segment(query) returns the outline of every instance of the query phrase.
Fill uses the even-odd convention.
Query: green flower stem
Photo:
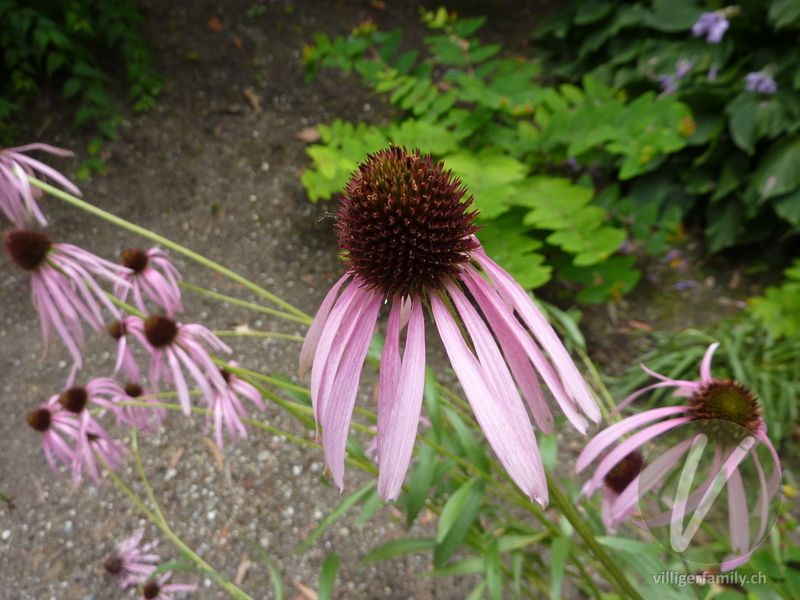
[[[598,405],[604,418],[608,419],[609,413],[615,410],[616,404],[604,383],[596,367],[591,359],[584,349],[579,346],[575,345],[575,350],[580,357],[587,369],[591,375],[597,389],[605,402],[606,406],[599,402]]]
[[[273,332],[251,331],[219,330],[212,330],[213,334],[219,337],[248,337],[271,338],[289,340],[287,341],[303,342],[305,338],[289,334],[284,334]]]
[[[185,555],[199,566],[201,570],[214,578],[222,588],[233,597],[242,600],[253,600],[253,598],[228,581],[202,559],[171,530],[164,520],[154,502],[158,515],[148,509],[132,490],[127,486],[99,454],[98,458],[102,463],[109,475],[120,489],[150,521],[154,523]],[[149,490],[149,485],[142,471],[142,476],[145,487]],[[141,464],[138,458],[137,462]]]
[[[547,481],[551,499],[557,507],[559,511],[570,523],[589,549],[599,561],[605,570],[605,577],[618,591],[632,600],[644,600],[627,579],[618,566],[604,548],[600,545],[595,536],[583,520],[571,502],[564,494],[555,479],[550,472],[546,471]]]
[[[28,175],[28,179],[31,184],[68,203],[118,226],[151,240],[175,251],[222,275],[260,295],[292,314],[311,323],[311,317],[288,303],[242,276],[211,260],[171,240],[92,205],[70,194]]]
[[[240,306],[256,311],[279,317],[283,319],[307,325],[310,325],[313,320],[309,317],[302,317],[262,306],[258,304],[238,299],[237,298],[211,291],[204,288],[183,282],[179,282],[179,286],[190,291],[235,305]]]

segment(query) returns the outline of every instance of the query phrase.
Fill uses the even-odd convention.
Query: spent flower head
[[[312,403],[316,420],[322,427],[322,440],[326,461],[335,484],[342,490],[345,448],[362,367],[382,303],[391,301],[385,345],[382,356],[378,397],[377,454],[379,465],[378,493],[382,499],[398,497],[411,456],[420,415],[425,376],[425,307],[430,311],[452,364],[485,435],[511,477],[528,496],[546,505],[547,493],[545,475],[526,404],[538,429],[548,434],[554,421],[540,387],[537,371],[573,424],[584,433],[588,425],[581,412],[597,422],[601,415],[585,383],[556,334],[524,290],[484,252],[475,234],[480,228],[472,222],[477,214],[463,184],[431,156],[393,146],[368,157],[358,168],[344,190],[334,226],[347,271],[326,296],[307,335],[300,356],[301,376],[311,370]],[[467,290],[477,304],[481,314],[468,299]]]
[[[36,200],[42,196],[42,191],[29,183],[28,176],[35,177],[37,172],[41,175],[48,176],[75,195],[81,196],[80,190],[65,177],[50,167],[24,154],[32,150],[40,150],[62,157],[74,156],[74,152],[39,143],[35,143],[19,147],[0,149],[0,210],[18,227],[23,227],[28,218],[33,218],[41,225],[47,225],[47,221],[41,211]]]
[[[687,405],[656,408],[625,418],[602,431],[589,441],[576,461],[576,471],[581,472],[616,442],[615,447],[603,456],[590,479],[583,487],[582,492],[589,496],[603,484],[607,490],[604,499],[604,522],[611,532],[633,512],[642,495],[656,489],[703,435],[715,444],[714,472],[688,502],[696,508],[705,491],[719,472],[725,468],[730,510],[730,537],[736,553],[724,559],[721,565],[722,570],[730,570],[746,562],[753,550],[749,533],[749,513],[738,465],[744,455],[737,456],[746,436],[762,442],[769,449],[776,467],[768,481],[765,477],[761,461],[752,444],[747,450],[759,475],[760,489],[758,503],[762,510],[760,526],[755,539],[762,540],[767,524],[766,507],[777,491],[780,483],[780,460],[770,440],[755,396],[741,383],[726,379],[712,378],[710,370],[711,359],[720,343],[714,343],[708,348],[700,364],[700,381],[676,380],[656,373],[642,365],[646,372],[660,381],[635,392],[618,405],[617,412],[642,394],[663,387],[676,387],[674,395],[688,398]],[[682,425],[693,425],[692,435],[663,453],[642,470],[643,462],[635,457],[641,446]],[[656,519],[651,519],[648,524],[669,524],[672,513],[668,511]]]
[[[2,238],[5,252],[18,267],[30,273],[33,306],[39,311],[46,350],[53,330],[59,334],[78,367],[82,366],[81,348],[84,338],[81,320],[85,321],[96,330],[103,329],[104,321],[101,310],[102,304],[115,318],[119,318],[119,311],[106,295],[98,283],[96,277],[124,286],[131,285],[122,279],[128,270],[96,256],[74,245],[55,243],[45,234],[34,230],[18,229],[6,232]]]

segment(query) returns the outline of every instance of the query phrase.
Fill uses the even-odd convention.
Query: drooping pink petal
[[[373,294],[366,300],[364,309],[345,351],[336,373],[331,374],[334,379],[333,392],[322,408],[320,419],[323,429],[322,439],[325,458],[335,484],[342,492],[344,488],[343,481],[345,450],[352,414],[356,399],[361,370],[369,347],[382,300],[380,294]]]
[[[637,449],[648,441],[678,426],[691,421],[691,417],[680,417],[652,425],[634,434],[623,441],[601,460],[596,469],[591,479],[590,494],[601,485],[604,478],[613,467],[633,451]]]
[[[518,394],[514,403],[507,398],[495,398],[487,381],[488,377],[483,367],[468,348],[456,323],[441,299],[435,293],[430,299],[435,322],[449,358],[484,434],[506,470],[514,481],[531,499],[535,499],[544,506],[548,502],[546,479],[538,448],[529,420]],[[490,336],[488,329],[484,335]]]
[[[578,474],[602,453],[604,449],[616,441],[620,440],[624,435],[645,424],[662,418],[686,412],[686,407],[678,407],[664,407],[648,411],[628,417],[619,422],[612,425],[594,436],[587,444],[577,460],[575,469]]]
[[[486,255],[481,247],[474,252],[474,256],[502,295],[512,304],[546,352],[550,355],[552,362],[559,374],[566,390],[588,418],[595,422],[600,422],[601,413],[586,383],[550,324],[535,306],[527,294],[513,278]]]
[[[324,328],[329,315],[337,297],[339,289],[352,274],[347,273],[338,280],[327,294],[314,319],[306,335],[300,354],[300,377],[304,379],[313,363],[322,332]]]
[[[380,463],[380,468],[377,488],[379,497],[385,500],[394,500],[400,493],[402,484],[410,462],[419,421],[425,381],[425,343],[424,316],[421,299],[413,299],[409,320],[405,347],[394,389],[380,388],[384,393],[379,395],[377,434],[377,450]],[[403,300],[395,299],[390,316],[389,329],[400,330]],[[391,334],[394,344],[399,343],[398,332],[387,333],[387,345]],[[389,352],[396,353],[399,360],[399,347],[394,346]]]
[[[665,387],[673,387],[679,384],[691,384],[694,382],[684,382],[672,380],[664,381],[643,388],[633,393],[620,402],[609,414],[609,418],[612,418],[618,414],[624,408],[637,398],[646,393],[654,389]],[[697,385],[697,389],[699,389],[700,385]]]

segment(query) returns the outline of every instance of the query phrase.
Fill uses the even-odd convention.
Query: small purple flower
[[[161,576],[158,580],[153,580],[148,582],[143,585],[142,594],[138,600],[174,600],[170,594],[173,592],[193,592],[197,590],[197,586],[189,584],[165,584],[172,574],[170,570]]]
[[[124,277],[131,285],[114,285],[114,294],[124,302],[132,286],[135,306],[141,311],[148,314],[142,295],[142,291],[171,317],[177,312],[183,311],[178,281],[182,278],[163,250],[155,248],[148,251],[134,248],[122,251],[121,260],[122,265],[131,271]]]
[[[156,569],[155,563],[161,560],[160,556],[150,552],[158,545],[158,541],[151,542],[139,548],[145,529],[141,528],[123,542],[116,554],[108,559],[104,564],[105,571],[114,577],[119,587],[124,589],[133,585],[144,584],[147,579]]]
[[[767,67],[760,71],[748,73],[745,78],[745,89],[750,92],[755,92],[767,95],[771,95],[777,93],[777,85],[772,76],[772,68]]]
[[[218,370],[227,384],[224,392],[214,388],[208,402],[208,408],[213,411],[216,443],[219,448],[223,449],[223,429],[227,429],[229,436],[234,443],[237,439],[237,433],[247,439],[247,431],[240,419],[248,416],[239,398],[240,395],[254,403],[260,410],[264,410],[265,406],[261,395],[253,385],[241,379],[231,372],[224,368]],[[228,363],[233,367],[240,367],[238,363],[232,361]],[[213,419],[210,414],[208,420]]]
[[[700,37],[706,34],[706,41],[710,43],[719,43],[722,39],[729,26],[729,22],[727,18],[728,14],[725,8],[717,11],[702,13],[698,21],[692,26],[692,34],[696,37]]]
[[[661,97],[677,92],[680,86],[680,83],[686,76],[695,64],[695,60],[681,59],[676,62],[675,69],[675,73],[672,75],[662,75],[658,76],[658,80],[661,82],[662,88],[662,92]]]
[[[21,153],[33,150],[41,150],[62,157],[74,156],[74,152],[39,143],[0,150],[0,210],[18,227],[23,227],[28,217],[33,217],[40,225],[47,225],[47,222],[36,202],[37,198],[41,197],[42,191],[29,183],[28,176],[35,176],[36,171],[51,178],[75,195],[81,196],[80,190],[65,177],[50,167]]]
[[[162,379],[175,384],[181,405],[187,415],[192,411],[188,387],[182,370],[183,366],[189,371],[203,392],[206,399],[212,399],[215,390],[222,394],[227,393],[228,387],[221,373],[214,363],[204,345],[216,351],[231,353],[231,349],[205,327],[195,324],[183,325],[164,315],[153,315],[144,320],[135,316],[129,316],[125,320],[126,331],[133,333],[145,347],[151,355],[149,370],[149,383],[158,391],[158,382]]]
[[[672,286],[674,290],[683,291],[696,289],[697,285],[697,282],[692,280],[681,280]]]
[[[472,202],[461,182],[430,157],[395,146],[370,156],[353,175],[343,193],[334,228],[349,270],[327,294],[307,335],[300,356],[301,377],[311,369],[311,395],[315,418],[322,426],[322,446],[333,481],[342,490],[346,444],[361,371],[382,304],[391,301],[378,390],[377,455],[379,460],[378,495],[386,500],[398,497],[410,461],[419,421],[425,378],[425,307],[429,308],[453,367],[479,423],[502,465],[526,495],[544,505],[548,502],[546,480],[528,409],[537,427],[546,434],[553,429],[553,418],[540,387],[537,370],[574,426],[584,433],[588,425],[581,412],[598,422],[601,414],[586,384],[555,332],[520,285],[485,254],[476,236],[475,213],[468,210]],[[467,295],[467,289],[479,308],[480,314]]]
[[[615,470],[620,474],[620,465],[644,444],[679,426],[693,422],[702,427],[705,422],[712,432],[716,422],[728,422],[739,431],[744,430],[751,436],[764,443],[775,461],[775,470],[767,482],[759,457],[752,447],[742,452],[751,454],[760,477],[761,491],[759,502],[762,508],[760,529],[755,539],[762,539],[767,527],[766,506],[777,491],[780,481],[780,460],[770,440],[755,397],[746,387],[732,380],[712,378],[710,368],[712,357],[720,343],[714,343],[708,348],[700,364],[700,381],[675,380],[654,372],[642,365],[647,373],[661,380],[632,394],[618,405],[615,413],[646,392],[663,387],[676,387],[674,395],[688,397],[688,405],[657,408],[628,417],[603,430],[588,442],[576,462],[576,472],[581,472],[614,443],[619,443],[600,460],[590,480],[583,486],[582,493],[590,496],[603,484],[609,485],[609,475],[613,478]],[[723,572],[745,563],[754,549],[750,542],[748,509],[741,477],[734,461],[736,453],[741,451],[734,442],[717,441],[714,458],[714,472],[686,502],[696,505],[720,469],[726,469],[729,499],[731,543],[736,553],[725,558],[721,565]],[[611,530],[632,513],[641,495],[657,488],[664,479],[703,434],[699,433],[673,446],[642,470],[639,462],[638,470],[622,468],[630,476],[620,477],[615,489],[616,495],[608,499],[608,512],[604,521]],[[672,510],[650,519],[649,524],[669,524],[672,517]],[[645,425],[644,429],[625,437]]]
[[[119,318],[119,311],[108,298],[95,279],[95,275],[112,282],[126,286],[131,285],[121,278],[128,270],[96,256],[74,245],[53,243],[48,236],[38,231],[17,229],[5,233],[3,240],[5,251],[17,266],[31,273],[32,301],[41,318],[45,349],[47,349],[52,331],[56,330],[72,355],[78,368],[82,367],[81,347],[84,339],[81,318],[96,330],[102,329],[104,324],[100,304],[104,305],[115,318]]]

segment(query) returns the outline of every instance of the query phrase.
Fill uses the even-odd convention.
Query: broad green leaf
[[[727,106],[726,111],[729,116],[729,125],[732,139],[741,149],[751,155],[754,151],[754,145],[758,131],[758,115],[759,97],[755,94],[748,92],[742,92]]]
[[[796,227],[800,226],[800,187],[795,190],[784,195],[772,198],[771,203],[776,213],[783,219],[792,225]]]
[[[769,19],[774,25],[776,29],[781,29],[793,25],[797,25],[800,20],[800,4],[795,0],[774,0],[770,5],[768,15]]]
[[[615,3],[604,0],[589,0],[578,4],[578,9],[574,17],[574,23],[577,25],[585,25],[594,23],[607,16],[615,8]]]
[[[400,538],[386,543],[371,550],[361,561],[359,566],[363,566],[376,561],[389,559],[399,556],[421,552],[433,548],[437,542],[433,539],[429,538]]]
[[[501,265],[523,288],[532,289],[539,287],[551,279],[552,267],[543,264],[545,256],[533,252],[542,247],[543,243],[525,232],[529,229],[523,225],[520,215],[513,212],[508,212],[495,219],[482,221],[483,227],[477,234],[487,254]]]
[[[472,492],[481,480],[481,478],[476,476],[470,479],[461,486],[447,501],[444,506],[440,515],[437,530],[436,542],[441,543],[447,535],[463,510]]]
[[[330,600],[335,583],[336,573],[338,569],[340,561],[340,557],[335,553],[331,553],[326,558],[322,566],[319,580],[318,593],[318,600]]]
[[[753,176],[748,192],[757,196],[759,202],[791,192],[800,186],[800,135],[786,136],[773,144],[761,161]]]
[[[387,132],[388,139],[398,146],[405,147],[409,150],[418,149],[424,154],[444,155],[457,149],[458,144],[453,133],[445,128],[425,122],[409,119],[399,124],[393,124]]]
[[[293,554],[298,554],[307,550],[337,519],[368,494],[376,484],[375,479],[347,497],[326,516],[322,519],[318,525],[298,547]]]
[[[740,228],[745,216],[745,210],[741,203],[732,196],[727,201],[709,205],[707,209],[707,218],[708,226],[705,232],[709,245],[709,252],[714,253],[731,246],[735,244]]]
[[[523,163],[516,159],[491,148],[486,148],[477,153],[462,152],[444,157],[445,167],[452,170],[454,175],[459,177],[468,189],[468,194],[474,195],[475,205],[483,218],[493,218],[508,210],[509,200],[515,189],[512,184],[522,181],[527,169]]]
[[[433,563],[435,567],[441,566],[461,545],[466,536],[468,531],[479,515],[483,494],[484,481],[479,478],[473,478],[456,491],[446,503],[440,516],[439,528],[437,532],[437,544],[434,549]],[[447,532],[443,539],[439,542],[441,532],[445,529],[440,521],[446,516],[445,511],[449,511],[447,518],[449,522],[446,526]],[[460,497],[456,498],[466,485],[468,491]]]

